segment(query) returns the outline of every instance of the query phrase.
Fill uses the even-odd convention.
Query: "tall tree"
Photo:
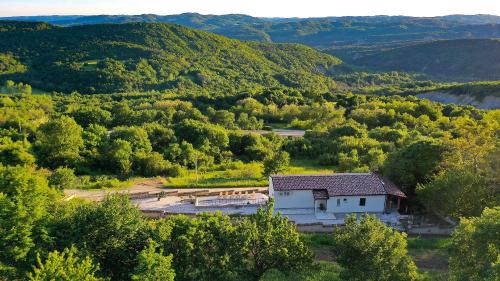
[[[336,228],[333,237],[333,250],[337,260],[344,268],[340,275],[343,280],[390,281],[409,281],[418,280],[418,276],[415,265],[408,255],[407,250],[406,234],[400,233],[393,229],[388,227],[373,216],[365,215],[358,223],[356,216],[352,215],[345,218],[345,228]]]
[[[247,219],[242,222],[242,230],[245,234],[247,241],[249,264],[249,273],[253,280],[259,280],[269,269],[276,269],[285,272],[299,271],[312,265],[312,254],[301,238],[294,225],[288,222],[288,219],[283,217],[279,214],[273,215],[274,204],[272,202],[264,208],[260,208],[256,214],[252,215]]]
[[[435,212],[442,217],[450,216],[457,219],[462,216],[479,216],[485,207],[490,207],[498,205],[500,201],[496,192],[495,187],[489,185],[486,178],[469,167],[461,167],[444,171],[435,177],[433,181],[426,184],[417,186],[417,193],[418,199],[427,209]]]
[[[485,209],[480,217],[462,218],[460,224],[455,230],[452,237],[452,243],[450,261],[450,281],[495,281],[500,280],[500,207],[495,207]]]
[[[166,253],[173,255],[173,263],[176,273],[176,280],[203,280],[208,281],[213,280],[228,281],[241,279],[246,256],[244,239],[240,230],[236,227],[228,216],[220,214],[204,214],[199,217],[194,219],[183,216],[177,216],[159,223],[160,229],[171,229],[170,239],[164,241],[164,248]]]
[[[387,159],[383,168],[384,175],[386,175],[397,184],[402,187],[403,191],[409,196],[414,196],[415,187],[419,183],[425,183],[431,180],[432,178],[439,169],[440,164],[444,157],[444,154],[447,149],[445,145],[433,140],[420,140],[410,144],[405,147],[390,154]]]
[[[50,217],[49,206],[58,196],[55,190],[49,188],[47,181],[43,176],[33,170],[19,167],[6,167],[0,166],[0,264],[4,264],[0,268],[0,276],[11,274],[17,275],[28,269],[30,265],[34,263],[34,258],[38,252],[43,251],[45,245],[49,243],[50,238],[47,234],[46,222]]]
[[[284,151],[278,150],[280,151],[272,152],[267,156],[265,157],[263,161],[264,169],[264,176],[268,176],[282,172],[288,168],[290,160],[290,157],[288,153]]]
[[[60,118],[51,120],[40,127],[37,134],[36,149],[38,156],[38,158],[42,165],[52,168],[63,166],[74,167],[80,159],[79,153],[84,144],[82,136],[83,129],[71,118],[66,116],[61,116]]]
[[[137,265],[137,253],[141,251],[145,246],[147,241],[147,225],[141,213],[137,207],[131,204],[127,196],[123,195],[109,195],[100,204],[90,205],[82,205],[75,211],[69,226],[72,231],[71,236],[77,247],[85,253],[94,256],[101,266],[104,273],[113,278],[118,279],[124,279],[129,277],[132,271]]]

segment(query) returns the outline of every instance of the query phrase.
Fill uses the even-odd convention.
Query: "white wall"
[[[327,203],[327,212],[338,213],[346,213],[383,212],[385,207],[385,195],[377,195],[375,196],[348,196],[330,197]],[[365,206],[359,206],[360,198],[366,198]],[[337,199],[340,199],[340,206],[337,206]]]
[[[275,208],[281,209],[292,208],[314,208],[314,198],[311,190],[292,190],[288,191],[274,191]]]

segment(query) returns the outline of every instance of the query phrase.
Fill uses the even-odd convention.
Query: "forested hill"
[[[491,15],[454,15],[430,18],[424,17],[391,16],[347,17],[301,18],[260,18],[243,15],[203,15],[195,13],[186,13],[184,14],[163,16],[159,15],[106,15],[84,16],[48,16],[20,17],[10,18],[17,20],[40,21],[62,26],[108,23],[152,22],[175,23],[237,39],[270,42],[298,43],[320,48],[327,48],[339,46],[385,44],[402,44],[406,42],[425,41],[434,39],[485,38],[500,37],[500,17]]]
[[[500,46],[500,40],[486,39],[465,39],[463,40],[444,40],[414,45],[381,52],[355,60],[355,64],[367,66],[377,70],[393,70],[424,73],[439,79],[471,81],[478,80],[500,80]]]
[[[243,42],[213,34],[184,27],[179,25],[152,23],[107,24],[61,27],[45,25],[40,29],[40,23],[28,23],[24,22],[0,21],[0,54],[25,66],[22,72],[3,74],[0,79],[22,81],[41,89],[68,92],[75,90],[84,93],[92,93],[125,92],[133,90],[162,90],[172,88],[206,90],[215,90],[228,93],[235,91],[250,90],[261,87],[287,86],[307,90],[326,91],[335,87],[335,82],[325,74],[341,61],[334,57],[300,45]]]

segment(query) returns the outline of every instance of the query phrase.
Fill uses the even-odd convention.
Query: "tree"
[[[59,167],[52,173],[48,179],[49,179],[49,184],[56,187],[61,190],[65,189],[66,188],[72,188],[76,182],[76,177],[73,169],[65,167]]]
[[[264,175],[268,176],[282,172],[288,167],[290,160],[289,154],[287,152],[283,151],[280,151],[269,154],[263,161],[264,169]]]
[[[367,215],[361,218],[359,223],[355,215],[350,215],[345,220],[345,228],[336,228],[333,237],[333,250],[337,260],[345,269],[341,272],[341,280],[392,281],[418,280],[418,276],[415,264],[408,255],[407,250],[406,234],[400,233],[393,229],[388,227],[373,216]]]
[[[384,174],[387,176],[397,184],[402,187],[403,191],[409,196],[413,196],[415,188],[418,183],[425,183],[431,180],[433,176],[437,173],[442,160],[447,149],[445,145],[432,140],[420,140],[410,144],[405,147],[390,154],[389,155],[384,165],[383,170]]]
[[[259,280],[269,269],[276,269],[285,272],[292,272],[307,268],[312,264],[312,253],[304,243],[296,229],[294,224],[289,223],[287,218],[282,217],[280,214],[273,215],[274,204],[271,202],[264,208],[260,208],[256,214],[252,215],[247,219],[242,222],[242,230],[245,235],[247,240],[245,244],[248,249],[249,269],[249,273],[254,280]]]
[[[143,128],[139,127],[117,127],[111,132],[110,136],[110,140],[116,140],[120,139],[129,142],[133,151],[141,150],[147,152],[152,151],[152,147],[147,132]]]
[[[92,124],[97,124],[105,127],[111,122],[112,116],[110,112],[95,106],[84,106],[86,107],[81,107],[71,113],[72,117],[74,118],[76,122],[85,128]]]
[[[154,245],[154,242],[150,241],[150,243],[147,248],[146,248],[139,253],[138,263],[131,278],[132,280],[141,281],[174,281],[175,275],[175,271],[171,267],[172,259],[172,255],[164,256],[162,251],[157,252],[157,246]]]
[[[207,281],[216,280],[224,281],[239,280],[243,277],[244,266],[247,255],[243,233],[231,220],[228,216],[219,213],[217,214],[204,214],[194,219],[183,216],[176,216],[159,223],[158,227],[160,230],[170,229],[169,235],[170,239],[162,239],[165,253],[173,254],[173,264],[176,274],[176,280],[186,281],[195,280],[203,280]]]
[[[129,142],[121,139],[116,139],[109,144],[104,154],[107,157],[104,159],[108,164],[107,168],[116,173],[121,177],[124,178],[128,177],[131,173],[131,170],[133,162],[132,156],[133,156],[132,148]]]
[[[71,118],[66,116],[61,116],[60,118],[51,120],[40,127],[36,137],[36,149],[39,161],[44,165],[51,168],[55,168],[62,166],[74,167],[80,159],[80,150],[84,144],[82,136],[83,129]]]
[[[6,167],[0,166],[0,266],[0,276],[8,274],[1,271],[11,271],[11,274],[18,275],[23,271],[28,269],[30,265],[34,263],[34,259],[36,256],[51,239],[47,233],[47,221],[50,217],[49,206],[57,199],[58,195],[53,189],[49,188],[47,181],[43,176],[31,169],[19,167]]]
[[[55,280],[60,281],[72,281],[76,280],[87,281],[104,281],[105,279],[97,277],[95,273],[99,271],[99,266],[94,264],[92,260],[89,256],[82,258],[78,257],[78,251],[73,247],[67,248],[62,252],[54,251],[48,254],[48,257],[42,262],[39,254],[37,257],[37,265],[28,276],[28,279],[32,281],[51,281]]]
[[[500,280],[500,207],[495,207],[485,209],[480,217],[462,218],[460,224],[455,230],[452,237],[451,255],[449,260],[450,268],[450,281],[495,281]]]
[[[469,167],[461,167],[444,171],[435,177],[434,180],[426,184],[417,186],[417,198],[427,209],[435,212],[442,216],[450,216],[457,219],[462,216],[479,216],[485,207],[491,207],[499,204],[500,202],[494,187],[489,185],[484,176],[476,172]]]
[[[31,146],[28,141],[13,141],[8,137],[0,138],[0,163],[7,165],[14,166],[19,165],[24,166],[28,166],[32,165],[35,161],[35,157],[31,154],[30,150]]]
[[[98,204],[80,206],[74,213],[69,226],[71,232],[70,236],[78,248],[84,252],[94,257],[102,267],[102,271],[112,278],[117,279],[124,279],[129,277],[133,270],[137,265],[137,253],[144,249],[147,239],[147,224],[142,214],[136,206],[133,206],[126,195],[108,195],[103,201]]]

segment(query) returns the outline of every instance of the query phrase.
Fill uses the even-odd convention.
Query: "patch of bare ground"
[[[412,257],[416,264],[419,269],[427,270],[431,270],[448,271],[448,255],[445,250],[439,249],[435,249],[433,250],[429,249],[422,251],[423,250],[415,251],[410,250],[409,253]]]

